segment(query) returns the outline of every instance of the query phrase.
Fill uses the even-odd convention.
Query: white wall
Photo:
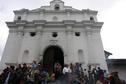
[[[58,3],[56,2],[52,2],[50,6],[46,7],[42,7],[38,9],[32,10],[20,10],[15,12],[15,16],[14,20],[17,20],[18,16],[21,16],[21,20],[29,21],[32,22],[33,20],[46,20],[46,23],[50,22],[51,20],[53,23],[53,17],[57,17],[57,23],[58,21],[60,22],[64,20],[74,20],[81,23],[77,24],[75,23],[76,26],[70,22],[70,24],[64,24],[64,22],[61,23],[60,26],[54,26],[48,27],[49,25],[47,24],[42,25],[40,21],[40,23],[31,25],[32,24],[27,24],[27,22],[23,25],[19,20],[19,23],[17,24],[18,21],[15,21],[7,25],[10,27],[10,30],[12,26],[14,26],[13,30],[14,28],[15,33],[10,33],[8,38],[6,46],[3,55],[3,59],[2,57],[3,62],[22,63],[25,57],[23,57],[25,51],[28,51],[28,56],[26,62],[26,63],[30,63],[34,60],[36,60],[40,61],[42,58],[44,52],[48,46],[54,45],[58,45],[63,50],[64,54],[65,63],[71,63],[80,62],[80,59],[78,56],[79,50],[82,50],[83,59],[81,61],[83,61],[83,63],[87,65],[91,63],[95,63],[100,64],[103,68],[107,68],[105,60],[104,51],[100,35],[100,28],[95,30],[94,29],[94,28],[90,28],[90,26],[93,26],[97,24],[93,23],[90,25],[91,24],[86,23],[87,25],[83,25],[83,23],[80,22],[83,21],[83,20],[90,21],[90,16],[93,16],[95,21],[97,21],[96,14],[97,13],[90,10],[82,11],[81,11],[74,9],[71,7],[63,6],[65,5],[61,2],[59,3],[61,6],[61,10],[58,11],[54,10],[54,5]],[[58,37],[54,38],[53,36],[52,38],[52,32],[56,32],[58,33]],[[36,32],[36,35],[33,37],[31,37],[29,32]],[[75,36],[75,32],[80,32],[81,34],[79,37]],[[24,36],[19,34],[19,32],[23,32],[24,34]],[[89,29],[87,31],[87,26],[88,25],[89,25]],[[18,28],[19,25],[24,27]],[[45,8],[45,11],[41,9]],[[70,9],[68,10],[64,10],[68,8]],[[58,22],[57,25],[59,25]],[[75,27],[78,26],[80,27]]]
[[[82,13],[78,13],[74,12],[76,13],[72,12],[74,13],[68,12],[64,12],[60,11],[62,12],[46,12],[36,13],[38,12],[34,13],[30,12],[32,13],[22,13],[22,15],[19,13],[18,15],[17,13],[14,20],[17,20],[18,16],[21,16],[21,19],[24,20],[28,21],[39,20],[53,21],[53,17],[56,16],[58,19],[58,21],[69,20],[67,19],[72,20],[77,20],[75,21],[80,22],[84,20],[88,20],[89,21],[91,16],[93,16],[95,21],[97,21],[96,16],[97,15],[92,14]]]
[[[107,67],[105,59],[104,51],[101,39],[100,34],[100,32],[98,31],[92,31],[87,33],[88,43],[88,52],[89,60],[88,58],[89,62],[89,63],[94,64],[95,64],[95,63],[100,65],[100,67],[104,68],[102,69],[107,69]]]
[[[19,61],[17,60],[19,55],[21,45],[22,37],[21,35],[20,37],[20,33],[9,33],[9,34],[5,48],[3,54],[1,62],[2,64],[1,63],[2,67],[5,67],[5,63],[16,63]]]

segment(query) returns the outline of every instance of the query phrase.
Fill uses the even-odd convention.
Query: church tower
[[[5,48],[3,53],[2,62],[2,68],[3,68],[7,65],[25,63],[32,63],[34,59],[38,62],[42,62],[44,66],[50,69],[51,70],[52,69],[55,62],[59,62],[63,67],[65,65],[63,64],[75,63],[77,62],[82,63],[83,67],[85,67],[89,65],[102,67],[103,69],[107,69],[106,61],[105,59],[103,46],[100,33],[103,22],[98,22],[97,19],[97,14],[98,12],[93,10],[87,9],[80,10],[73,8],[70,6],[65,6],[63,1],[59,0],[54,0],[52,1],[51,1],[49,6],[43,6],[39,8],[33,10],[23,9],[14,11],[15,16],[13,22],[6,22],[9,29],[9,34]]]

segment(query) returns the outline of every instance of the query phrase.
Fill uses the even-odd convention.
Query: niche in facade
[[[19,16],[18,15],[17,20],[21,20],[21,16]]]
[[[60,10],[60,8],[59,4],[56,4],[55,6],[55,10]]]
[[[30,32],[30,36],[34,37],[36,34],[35,32]]]
[[[57,32],[53,32],[52,35],[52,37],[57,37],[58,36]]]
[[[92,15],[90,18],[91,21],[94,21],[94,17]]]
[[[22,63],[27,63],[29,58],[29,51],[27,50],[25,50],[23,54],[22,61]]]
[[[84,63],[84,54],[82,49],[79,49],[78,52],[79,62]]]
[[[80,32],[75,32],[75,36],[80,36]]]

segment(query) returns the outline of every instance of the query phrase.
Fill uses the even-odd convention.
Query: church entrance
[[[47,48],[44,53],[43,58],[43,67],[48,70],[49,73],[52,73],[54,70],[54,64],[58,62],[62,67],[63,69],[64,63],[64,59],[63,52],[61,48],[57,46],[51,46]]]

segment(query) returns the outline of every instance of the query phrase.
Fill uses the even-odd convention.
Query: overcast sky
[[[104,49],[114,54],[109,58],[126,58],[125,48],[126,46],[126,24],[126,8],[126,0],[62,0],[65,2],[65,6],[66,5],[74,7],[72,8],[81,9],[79,10],[84,9],[90,8],[89,9],[100,11],[98,13],[98,20],[102,22],[104,22],[104,24],[102,28],[101,33]],[[49,2],[53,0],[0,0],[0,56],[2,56],[3,49],[5,45],[6,40],[8,35],[8,29],[5,22],[8,21],[13,21],[14,16],[13,11],[13,10],[17,10],[25,8],[28,9],[35,9],[45,5],[49,5]]]

